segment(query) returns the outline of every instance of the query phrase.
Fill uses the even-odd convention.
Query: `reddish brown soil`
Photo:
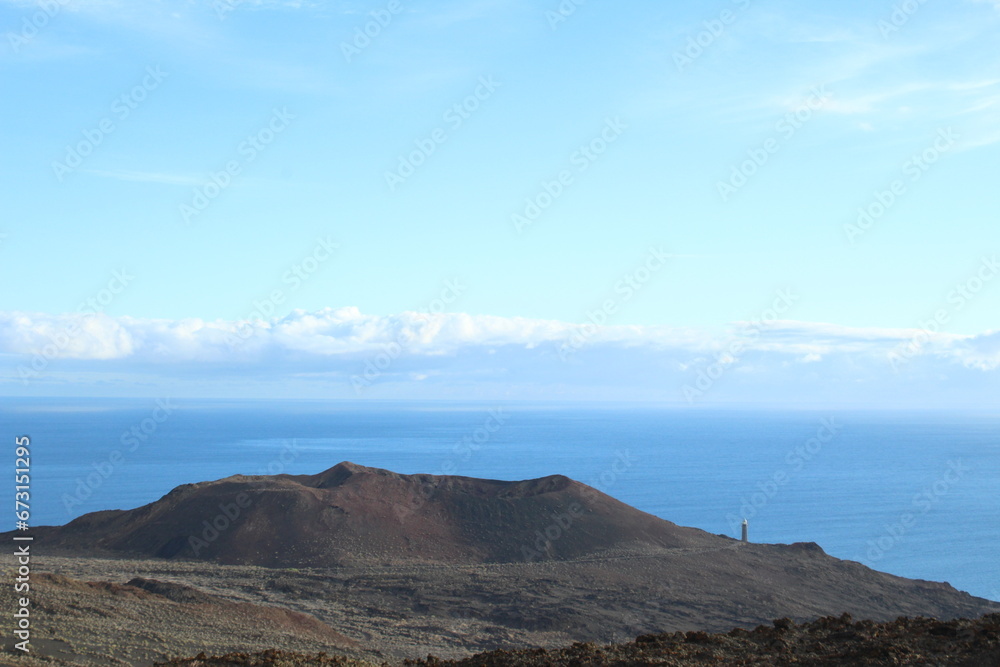
[[[221,563],[261,565],[271,567],[320,567],[354,563],[429,561],[453,563],[509,562],[576,558],[612,547],[643,545],[672,548],[710,548],[730,541],[693,528],[683,528],[633,508],[583,484],[559,475],[518,482],[510,482],[450,476],[408,475],[343,463],[312,476],[237,477],[178,487],[158,501],[130,511],[107,511],[88,514],[63,527],[37,529],[36,543],[43,548],[71,551],[75,554],[100,551],[137,554],[172,559],[209,558]]]

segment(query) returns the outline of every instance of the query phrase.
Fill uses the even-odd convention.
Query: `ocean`
[[[31,439],[31,525],[62,524],[89,511],[140,506],[158,499],[177,485],[241,474],[313,474],[345,461],[407,473],[452,474],[510,480],[561,474],[585,482],[631,505],[676,523],[738,538],[743,517],[749,521],[750,541],[775,543],[816,542],[829,554],[901,576],[948,582],[977,596],[1000,599],[1000,414],[939,412],[719,410],[684,410],[645,406],[539,405],[519,403],[458,403],[5,398],[0,409],[0,428],[9,442],[8,461],[15,463],[15,437],[26,435]],[[2,491],[13,508],[14,480]]]

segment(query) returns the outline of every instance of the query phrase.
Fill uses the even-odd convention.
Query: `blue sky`
[[[801,3],[749,0],[689,3],[544,1],[410,2],[0,0],[0,59],[5,91],[2,174],[8,195],[0,229],[0,351],[3,394],[136,394],[561,398],[793,403],[993,404],[1000,363],[996,163],[1000,152],[1000,5],[990,1]],[[726,369],[697,400],[683,390],[714,364]],[[390,362],[364,376],[381,354]],[[789,306],[771,315],[782,293]]]

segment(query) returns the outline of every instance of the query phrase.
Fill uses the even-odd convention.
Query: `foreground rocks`
[[[973,620],[962,619],[944,622],[923,618],[901,618],[890,622],[854,621],[847,613],[839,617],[826,617],[800,626],[786,618],[752,630],[736,629],[724,634],[709,634],[697,631],[643,635],[632,642],[606,645],[579,643],[559,650],[529,649],[512,651],[498,650],[459,660],[442,660],[429,656],[425,659],[404,661],[402,665],[416,667],[523,667],[601,665],[660,665],[677,667],[699,665],[763,666],[768,665],[891,666],[908,665],[953,665],[965,667],[995,667],[1000,664],[1000,613]],[[373,664],[342,657],[298,654],[273,650],[255,654],[237,653],[214,657],[201,656],[158,663],[170,667],[234,667],[358,665]]]
[[[495,650],[556,649],[578,642],[617,644],[648,633],[700,631],[726,633],[736,626],[749,629],[786,615],[799,623],[847,611],[855,617],[886,621],[900,617],[975,618],[1000,611],[1000,605],[959,593],[945,584],[906,580],[873,571],[859,564],[834,560],[814,547],[736,544],[738,548],[713,551],[666,549],[611,553],[579,560],[497,564],[380,566],[361,568],[280,569],[155,559],[135,560],[38,556],[32,590],[33,653],[77,665],[147,665],[176,656],[221,655],[235,651],[257,652],[275,648],[309,654],[345,655],[377,663],[392,663],[429,654],[455,660]],[[14,587],[0,587],[0,608],[13,608]],[[0,554],[0,562],[12,572],[13,556]]]

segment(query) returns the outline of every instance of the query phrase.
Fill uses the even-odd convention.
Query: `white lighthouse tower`
[[[741,541],[745,543],[749,541],[748,538],[748,522],[745,518],[742,523],[742,530]]]

